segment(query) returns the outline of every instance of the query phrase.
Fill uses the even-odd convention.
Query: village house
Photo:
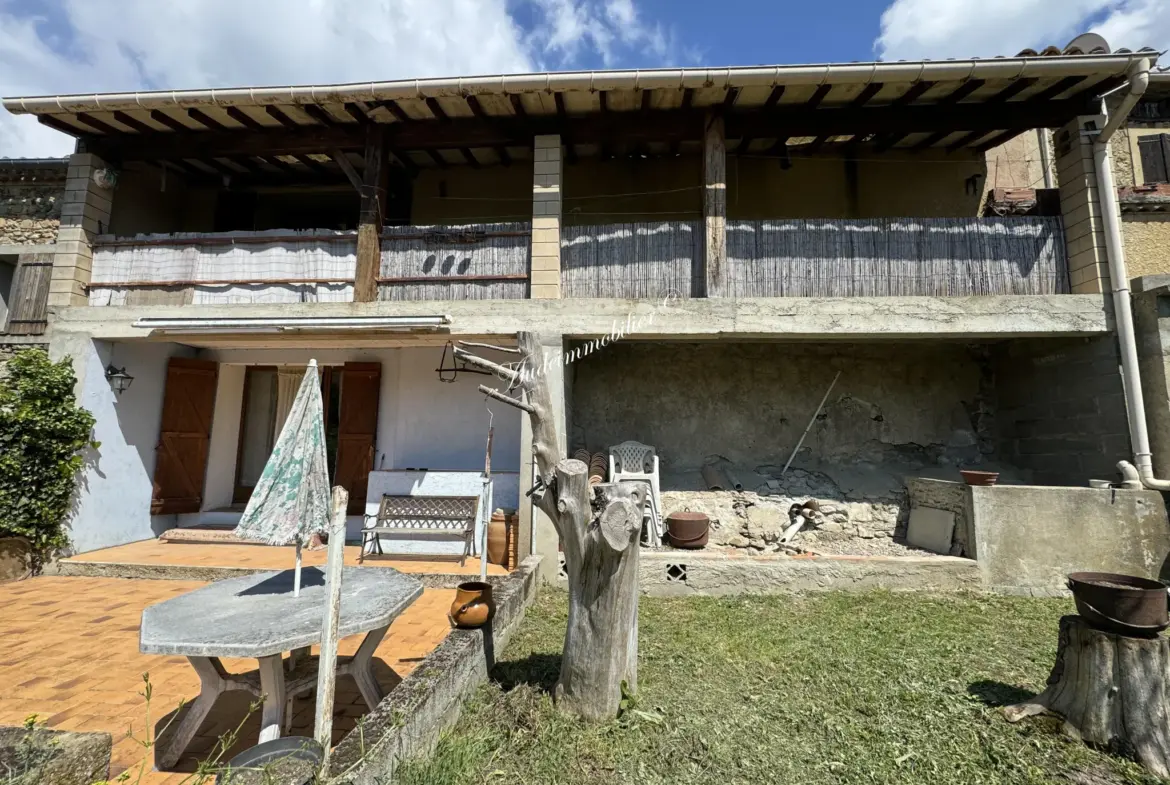
[[[1157,201],[1144,187],[1166,162],[1166,136],[1146,132],[1165,119],[1155,52],[1075,48],[991,59],[527,74],[353,84],[5,98],[3,106],[78,138],[68,168],[45,308],[51,353],[74,358],[82,405],[95,413],[101,447],[87,466],[71,528],[75,550],[84,552],[158,536],[171,529],[228,526],[239,518],[310,358],[321,366],[333,480],[351,489],[351,538],[385,488],[479,477],[491,422],[494,505],[519,510],[521,551],[555,555],[556,536],[526,499],[533,467],[527,419],[477,391],[487,381],[456,362],[449,342],[509,343],[519,331],[536,332],[552,361],[544,365],[566,449],[596,453],[630,439],[656,447],[664,511],[705,508],[718,522],[712,541],[725,553],[774,554],[794,501],[828,500],[807,544],[832,553],[897,556],[916,505],[953,516],[944,553],[975,558],[982,525],[958,483],[960,467],[997,471],[1004,489],[1032,489],[1004,507],[1064,519],[1069,509],[1133,519],[1115,538],[1167,537],[1160,495],[1135,489],[1122,513],[1108,491],[1084,498],[1089,479],[1118,480],[1118,461],[1131,461],[1148,477],[1170,470],[1170,440],[1149,460],[1140,392],[1124,386],[1136,340],[1148,359],[1159,322],[1117,320],[1111,273],[1125,262],[1115,245],[1117,193],[1098,184],[1093,140],[1111,134],[1126,253],[1151,273],[1137,242],[1134,200]],[[1164,373],[1142,379],[1155,433],[1170,413]],[[743,493],[712,492],[703,467],[726,466]],[[1052,180],[1026,198],[1005,191],[1038,171]],[[1089,536],[1071,524],[1051,535],[1059,550]],[[663,580],[686,580],[677,558],[665,557]],[[1121,566],[1138,560],[1118,545]]]

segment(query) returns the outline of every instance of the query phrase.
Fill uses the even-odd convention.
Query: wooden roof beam
[[[448,163],[444,157],[440,154],[438,150],[432,148],[425,151],[438,168],[445,169],[448,167]]]
[[[139,133],[159,133],[156,129],[136,119],[121,111],[113,111],[112,116],[115,121]]]
[[[823,101],[832,89],[832,85],[828,84],[821,84],[816,90],[811,98],[804,104],[804,108],[808,110],[816,109]]]
[[[344,104],[344,109],[348,115],[352,117],[358,124],[363,126],[372,122],[368,115],[362,109],[357,103],[351,102]]]
[[[165,126],[178,133],[188,133],[196,130],[169,115],[159,110],[150,110],[150,119],[157,123]]]
[[[305,114],[321,125],[328,127],[338,125],[339,121],[334,118],[327,110],[320,106],[312,104],[306,104],[301,107]]]
[[[119,130],[100,120],[87,113],[81,112],[77,112],[74,116],[77,121],[102,134],[117,134],[121,133]]]
[[[785,85],[776,85],[772,90],[765,102],[762,108],[766,111],[769,111],[775,108],[785,92]]]
[[[426,97],[425,103],[434,118],[440,121],[449,122],[451,119],[439,103],[437,99],[432,97]]]
[[[247,114],[243,110],[233,106],[225,108],[225,113],[232,119],[246,128],[255,131],[265,131],[269,128]]]
[[[264,108],[266,113],[284,127],[292,130],[296,130],[303,127],[277,107],[272,105],[266,105]]]
[[[230,130],[225,126],[197,108],[188,108],[186,111],[187,116],[192,120],[210,130]]]

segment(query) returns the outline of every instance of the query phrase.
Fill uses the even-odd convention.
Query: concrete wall
[[[1170,578],[1170,529],[1165,504],[1159,492],[1079,488],[1044,488],[1024,486],[1000,486],[988,488],[968,488],[972,503],[977,559],[986,586],[995,590],[1045,595],[1063,592],[1066,573],[1077,571],[1115,572],[1150,578]]]
[[[1117,461],[1131,458],[1126,411],[1115,338],[1108,336],[1095,339],[1013,340],[994,347],[992,357],[996,394],[996,420],[998,432],[998,454],[1012,464],[1031,471],[1036,484],[1084,485],[1089,478],[1115,479]]]
[[[79,553],[155,537],[175,524],[175,516],[151,516],[150,505],[168,358],[172,356],[194,356],[193,350],[171,343],[117,344],[100,341],[82,341],[68,347],[56,342],[51,349],[57,360],[65,349],[72,356],[79,379],[77,402],[95,416],[94,438],[101,443],[99,448],[87,452],[72,515],[68,523],[72,550]],[[114,394],[103,372],[109,362],[125,368],[134,378],[132,386],[119,397]]]
[[[1170,211],[1146,214],[1122,213],[1122,231],[1127,267],[1131,279],[1146,275],[1163,274],[1170,273]]]
[[[853,345],[628,343],[611,345],[573,364],[572,396],[573,445],[598,450],[631,439],[657,446],[664,473],[696,472],[710,454],[721,454],[739,465],[784,464],[837,371],[842,372],[822,415],[807,437],[797,465],[879,460],[931,463],[946,460],[980,460],[979,431],[971,416],[983,394],[979,361],[965,346],[952,344]]]

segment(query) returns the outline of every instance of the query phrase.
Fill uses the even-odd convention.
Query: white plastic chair
[[[659,462],[654,447],[631,441],[627,441],[615,446],[611,446],[609,452],[609,478],[610,482],[625,481],[638,481],[647,483],[650,490],[645,517],[649,519],[647,530],[648,544],[656,548],[661,545],[663,533],[659,479]]]

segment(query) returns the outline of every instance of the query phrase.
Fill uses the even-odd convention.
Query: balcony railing
[[[727,222],[727,266],[724,291],[710,294],[738,297],[949,296],[1068,293],[1069,285],[1061,219],[1042,216],[1001,218],[817,219],[739,220]],[[684,297],[702,293],[702,223],[689,221],[566,227],[562,237],[562,290],[565,297],[654,298],[672,292]]]
[[[89,295],[89,305],[242,304],[352,301],[356,260],[357,232],[313,230],[300,231],[276,230],[259,232],[198,233],[143,235],[132,238],[99,237],[95,243]],[[530,224],[523,223],[460,226],[390,226],[383,231],[381,264],[378,278],[379,300],[501,299],[526,297],[529,273]]]

